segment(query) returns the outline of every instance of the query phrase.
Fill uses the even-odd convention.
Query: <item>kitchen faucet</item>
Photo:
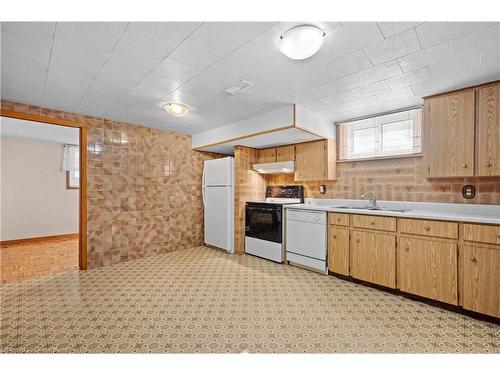
[[[360,199],[366,199],[370,201],[371,207],[369,208],[373,209],[377,208],[377,200],[375,195],[374,192],[370,192],[372,193],[366,194],[361,195]]]

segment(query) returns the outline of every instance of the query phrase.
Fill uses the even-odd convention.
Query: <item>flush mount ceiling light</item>
[[[301,60],[309,58],[317,52],[323,45],[325,33],[320,29],[313,25],[300,25],[292,28],[287,31],[280,36],[279,44],[279,48],[282,53],[288,57],[295,60]]]
[[[176,102],[174,103],[167,103],[164,107],[165,111],[171,115],[177,117],[183,117],[189,113],[190,111],[189,107],[182,103]]]

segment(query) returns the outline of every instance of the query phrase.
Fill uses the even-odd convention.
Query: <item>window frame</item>
[[[71,190],[78,190],[80,187],[80,176],[76,177],[78,178],[78,185],[73,185],[71,181],[71,173],[80,172],[78,171],[66,171],[66,189]]]
[[[414,107],[387,113],[384,113],[343,122],[336,123],[337,146],[338,152],[337,163],[348,162],[401,158],[418,157],[423,157],[422,126],[423,112],[422,107]],[[408,149],[383,151],[383,129],[385,125],[406,121],[413,120],[413,124],[411,131],[412,147]],[[371,151],[364,153],[360,153],[353,155],[352,149],[355,145],[352,141],[352,134],[357,130],[367,129],[370,128],[375,128],[375,151]]]

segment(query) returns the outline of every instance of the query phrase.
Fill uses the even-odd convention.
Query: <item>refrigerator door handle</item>
[[[204,167],[202,177],[202,196],[203,206],[206,207],[205,194],[205,177],[206,171]]]

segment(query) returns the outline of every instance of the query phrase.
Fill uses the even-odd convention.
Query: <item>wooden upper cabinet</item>
[[[427,177],[474,176],[474,171],[475,93],[473,89],[427,98],[424,104],[424,130],[425,138],[424,145],[426,173]]]
[[[285,146],[281,146],[276,148],[276,161],[279,162],[290,161],[294,161],[295,159],[295,145],[287,145]]]
[[[335,178],[336,163],[335,140],[323,140],[301,143],[295,145],[295,181],[315,181],[334,180]]]
[[[259,163],[269,163],[276,162],[276,148],[272,148],[259,149]]]
[[[500,83],[478,89],[478,119],[477,142],[477,175],[482,176],[489,176],[500,175]]]

